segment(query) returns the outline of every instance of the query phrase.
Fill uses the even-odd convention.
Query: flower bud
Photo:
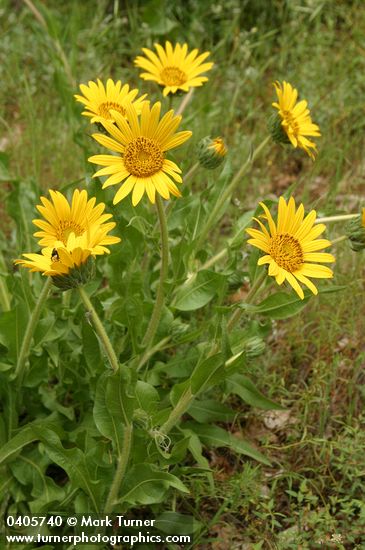
[[[223,139],[219,137],[212,139],[209,137],[205,137],[198,143],[197,150],[198,158],[199,162],[204,168],[209,169],[214,169],[221,165],[227,152]]]
[[[268,129],[274,142],[279,143],[286,144],[291,143],[288,137],[282,126],[282,119],[279,114],[275,113],[271,115],[268,121]]]
[[[352,250],[357,252],[361,250],[365,249],[365,207],[362,210],[362,215],[360,215],[349,222],[346,227],[346,235],[348,236]]]
[[[245,343],[244,348],[246,355],[247,359],[252,359],[261,355],[265,351],[266,345],[263,339],[257,336],[253,336],[248,339]]]
[[[64,291],[81,286],[87,283],[93,279],[95,275],[95,262],[93,257],[89,256],[85,262],[70,268],[67,274],[52,276],[52,281],[55,286]]]

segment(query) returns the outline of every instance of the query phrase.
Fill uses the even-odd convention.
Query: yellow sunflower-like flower
[[[42,205],[36,206],[46,220],[32,220],[35,224],[43,230],[34,235],[40,237],[40,244],[44,247],[39,254],[27,253],[22,255],[24,259],[15,260],[15,263],[27,268],[34,272],[40,272],[44,275],[52,277],[53,283],[63,290],[76,287],[89,281],[94,273],[94,256],[110,252],[106,246],[120,242],[120,238],[107,235],[109,231],[115,227],[115,222],[103,223],[112,216],[103,213],[105,206],[102,202],[95,207],[95,198],[88,200],[86,191],[74,191],[71,206],[61,192],[50,190],[52,202],[41,196]]]
[[[302,100],[297,103],[298,93],[297,89],[293,88],[290,84],[284,81],[282,85],[279,81],[274,84],[278,98],[278,102],[273,102],[272,105],[278,109],[278,113],[281,120],[281,126],[291,144],[296,148],[298,147],[302,149],[314,160],[314,152],[316,152],[316,144],[310,140],[305,136],[316,137],[321,136],[319,127],[312,122],[309,109],[307,107],[307,101]]]
[[[178,197],[182,195],[172,179],[181,184],[181,169],[173,162],[165,158],[166,151],[174,148],[185,142],[191,136],[192,132],[188,131],[175,132],[181,121],[181,116],[175,116],[172,110],[168,112],[160,119],[161,104],[156,102],[151,109],[147,101],[142,107],[140,118],[132,104],[127,109],[127,120],[114,110],[112,113],[117,125],[105,122],[102,124],[112,137],[99,134],[93,134],[94,138],[102,145],[120,155],[96,155],[87,159],[91,162],[105,167],[96,172],[93,177],[108,175],[107,180],[103,183],[103,188],[125,181],[116,193],[112,203],[117,204],[133,190],[132,199],[133,205],[137,205],[146,191],[150,201],[154,204],[156,191],[165,199],[169,199],[171,194]]]
[[[56,248],[49,247],[43,248],[40,254],[32,253],[23,254],[24,259],[17,259],[14,263],[29,268],[31,272],[40,272],[46,276],[62,276],[68,274],[73,269],[86,263],[89,258],[93,253],[87,242],[85,236],[77,238],[72,234],[68,240],[67,245],[63,245]]]
[[[182,45],[177,42],[174,48],[170,42],[166,41],[164,49],[160,44],[155,44],[157,54],[148,48],[141,48],[146,57],[138,56],[134,61],[135,65],[147,71],[140,74],[141,78],[154,81],[164,87],[163,94],[166,97],[170,92],[175,93],[179,90],[186,92],[192,87],[199,87],[209,79],[201,74],[208,71],[213,67],[213,62],[203,63],[210,54],[210,52],[206,52],[198,55],[199,51],[195,49],[188,53],[188,47],[186,43]]]
[[[147,93],[136,99],[139,89],[130,89],[128,84],[122,85],[121,81],[114,82],[111,78],[107,80],[106,87],[98,78],[96,83],[93,81],[89,81],[88,86],[80,83],[80,89],[84,96],[74,95],[77,100],[85,105],[85,110],[82,114],[91,118],[90,123],[109,121],[114,123],[114,119],[111,113],[111,109],[125,116],[127,104],[133,104],[137,112],[139,113]]]
[[[58,191],[50,190],[51,201],[41,196],[42,205],[37,205],[37,209],[42,215],[44,219],[34,219],[33,223],[42,231],[38,231],[33,235],[39,238],[39,246],[56,248],[68,245],[70,235],[77,237],[87,236],[87,248],[90,248],[93,255],[109,253],[108,245],[120,242],[120,238],[107,235],[115,226],[115,222],[104,223],[111,219],[113,215],[103,213],[106,205],[102,202],[95,206],[96,201],[94,197],[89,200],[86,190],[74,190],[71,205],[64,195]]]
[[[259,220],[255,218],[262,230],[250,228],[245,231],[252,237],[248,242],[266,253],[258,261],[258,265],[268,264],[268,275],[275,277],[276,281],[280,286],[286,279],[300,297],[304,300],[304,294],[299,282],[307,286],[315,294],[319,293],[316,287],[308,277],[317,278],[333,278],[333,271],[328,267],[319,263],[333,263],[335,259],[332,254],[317,251],[332,245],[329,240],[316,238],[326,229],[324,224],[313,225],[316,219],[316,212],[314,209],[304,218],[304,208],[302,204],[296,209],[295,200],[291,197],[287,204],[284,198],[280,197],[279,201],[277,223],[275,223],[268,208],[264,203],[260,203],[265,213],[262,217],[268,222],[269,229]]]

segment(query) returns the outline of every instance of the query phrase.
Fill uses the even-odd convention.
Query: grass
[[[228,144],[234,168],[238,168],[266,132],[266,123],[274,96],[272,82],[277,79],[292,82],[308,100],[315,121],[321,127],[320,153],[314,165],[302,152],[270,145],[255,165],[252,176],[244,180],[221,225],[215,229],[211,247],[218,251],[238,214],[255,207],[259,198],[277,196],[293,185],[297,197],[314,205],[321,215],[358,211],[363,201],[364,169],[364,131],[363,100],[365,89],[365,7],[361,1],[282,1],[173,2],[168,5],[158,0],[146,2],[71,2],[23,3],[6,1],[0,9],[0,96],[1,150],[9,156],[11,178],[37,181],[44,189],[61,187],[90,176],[94,170],[86,160],[92,145],[71,94],[77,93],[77,84],[95,78],[113,76],[139,86],[138,72],[131,63],[142,47],[168,38],[211,50],[216,66],[207,85],[193,95],[194,118],[186,111],[184,126],[194,131],[194,141],[182,162],[185,173],[190,167],[194,143],[207,134],[222,135]],[[365,326],[364,273],[361,254],[353,254],[344,242],[336,247],[337,264],[335,285],[348,285],[347,291],[324,295],[310,302],[303,316],[276,322],[265,353],[250,364],[250,376],[267,396],[283,404],[289,412],[271,420],[267,414],[231,401],[239,409],[236,423],[250,439],[265,449],[273,464],[271,468],[251,463],[223,450],[207,451],[206,457],[214,471],[216,488],[213,492],[205,477],[193,479],[190,497],[178,497],[177,510],[191,512],[206,526],[196,543],[198,548],[249,548],[256,549],[339,548],[363,548],[365,544],[364,469],[364,340]],[[20,253],[12,223],[1,207],[2,248],[10,270],[11,259]],[[192,183],[195,193],[206,188],[206,174],[199,169]],[[0,192],[1,204],[8,198],[12,184],[4,179]],[[333,239],[344,232],[335,225],[329,232]],[[144,89],[157,99],[158,91],[150,84]]]

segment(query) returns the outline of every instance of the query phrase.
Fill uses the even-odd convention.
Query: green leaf
[[[249,378],[243,375],[236,373],[227,378],[226,385],[227,392],[237,395],[244,401],[253,407],[257,407],[266,410],[270,410],[274,409],[279,410],[284,410],[285,408],[264,396],[256,387]]]
[[[136,396],[137,406],[148,413],[154,412],[157,408],[158,404],[160,400],[158,392],[152,385],[140,380],[136,384],[135,394]]]
[[[173,304],[176,309],[183,311],[192,311],[203,307],[210,302],[215,295],[221,290],[226,280],[225,276],[216,272],[207,270],[203,270],[198,272],[192,283],[184,285],[177,292],[175,303]]]
[[[54,431],[43,426],[33,425],[32,431],[42,443],[49,458],[64,469],[70,479],[72,486],[77,488],[81,488],[90,498],[95,511],[99,510],[100,494],[102,489],[100,480],[93,480],[89,465],[85,455],[79,448],[65,449],[62,445],[60,439]]]
[[[103,361],[100,350],[100,345],[97,337],[92,327],[88,324],[86,320],[84,319],[82,326],[83,352],[87,365],[91,372],[95,372],[102,363]]]
[[[183,483],[175,476],[166,472],[160,471],[150,464],[136,464],[128,472],[123,483],[121,493],[124,495],[121,502],[126,502],[132,505],[140,504],[143,505],[148,505],[162,502],[165,498],[167,492],[171,487],[185,493],[189,493],[189,491]]]
[[[28,322],[28,310],[25,303],[21,301],[13,310],[6,312],[2,312],[0,320],[0,343],[8,348],[8,356],[14,360],[18,357]]]
[[[201,528],[202,524],[196,520],[193,516],[190,516],[171,511],[168,511],[161,514],[160,516],[156,518],[154,526],[160,531],[164,533],[174,535],[178,535],[191,534],[197,531]]]
[[[201,423],[213,422],[217,421],[228,422],[232,421],[235,417],[237,413],[225,405],[217,401],[211,399],[207,400],[197,401],[193,402],[188,411],[190,416],[191,416],[196,420]]]
[[[134,399],[126,394],[126,388],[127,383],[120,371],[115,374],[104,373],[100,378],[97,385],[93,414],[95,424],[102,435],[113,441],[115,447],[118,455],[120,455],[123,447],[124,433],[124,428],[127,422],[132,420]]]
[[[234,436],[230,433],[219,427],[210,425],[194,423],[195,422],[187,422],[181,427],[190,429],[195,433],[196,433],[203,443],[209,446],[218,447],[227,447],[240,454],[246,455],[254,459],[267,465],[270,465],[269,460],[258,451],[252,447],[249,443]]]
[[[37,440],[38,438],[32,430],[32,426],[28,425],[21,429],[22,430],[0,448],[0,464],[6,463],[8,461],[13,460],[24,447],[29,444]]]
[[[200,391],[202,391],[222,381],[226,375],[224,365],[222,354],[218,353],[206,359],[197,365],[191,376],[191,387],[193,395],[195,395]]]
[[[269,296],[254,308],[254,312],[264,315],[266,315],[273,319],[286,319],[300,312],[307,304],[312,294],[310,291],[304,291],[305,297],[303,301],[295,292],[290,293],[278,292]]]

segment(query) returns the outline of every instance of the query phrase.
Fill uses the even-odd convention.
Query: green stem
[[[124,446],[118,458],[117,467],[114,477],[107,499],[104,510],[104,513],[107,514],[112,512],[114,504],[117,502],[119,490],[125,474],[129,459],[132,441],[133,427],[131,423],[125,424],[124,433]]]
[[[333,240],[331,240],[331,245],[333,245],[348,239],[348,236],[347,235],[343,235]]]
[[[188,387],[182,395],[176,405],[172,410],[166,422],[161,427],[161,432],[166,435],[172,429],[182,416],[188,409],[191,403],[195,398],[197,394],[192,394],[191,387]],[[251,303],[252,299],[256,296],[267,276],[265,268],[256,280],[250,290],[246,298],[245,303]],[[227,329],[228,331],[232,329],[238,321],[243,311],[242,309],[237,309],[233,314],[227,325]],[[208,357],[213,355],[218,352],[218,347],[216,344],[208,355]]]
[[[166,218],[162,200],[159,195],[156,195],[156,203],[159,219],[161,235],[161,263],[159,284],[157,292],[156,299],[152,315],[145,335],[141,345],[145,348],[148,348],[153,342],[161,316],[164,303],[164,283],[168,273],[168,258],[169,254],[168,241],[168,234]]]
[[[339,215],[317,218],[315,222],[313,223],[317,224],[327,222],[331,222],[344,221],[356,218],[360,215],[358,214],[349,214],[345,215]]]
[[[96,311],[93,306],[87,294],[81,285],[78,290],[84,304],[91,317],[91,319],[97,334],[99,337],[109,360],[111,366],[114,372],[117,372],[119,368],[119,362],[115,352],[107,334]]]
[[[205,225],[202,230],[196,245],[196,250],[198,251],[204,242],[212,226],[220,220],[224,213],[224,205],[228,199],[229,199],[236,187],[240,182],[241,177],[245,174],[246,170],[251,166],[257,157],[271,139],[269,135],[254,151],[247,160],[241,167],[225,190],[222,193],[218,199]]]
[[[260,289],[263,283],[267,279],[267,274],[266,269],[263,269],[262,273],[258,276],[253,285],[248,293],[244,302],[250,304]],[[237,308],[231,317],[227,324],[227,331],[230,331],[236,325],[240,318],[244,310],[240,308]]]
[[[194,89],[192,87],[187,94],[186,94],[181,103],[175,114],[178,115],[182,115],[186,107],[190,101],[192,97]]]
[[[26,362],[28,357],[31,343],[40,315],[43,306],[48,296],[52,283],[52,278],[48,277],[39,296],[28,322],[22,343],[16,367],[15,375],[18,379],[19,387],[22,383],[25,372]]]
[[[7,286],[1,275],[0,276],[0,300],[1,306],[3,311],[10,311],[10,301]]]
[[[184,176],[183,181],[184,179],[184,183],[193,175],[198,168],[199,168],[200,164],[199,162],[196,162],[188,171]]]
[[[179,420],[184,413],[189,407],[190,403],[194,400],[195,396],[192,394],[190,386],[185,391],[180,398],[178,402],[171,412],[166,422],[162,425],[160,429],[163,434],[167,435]]]

